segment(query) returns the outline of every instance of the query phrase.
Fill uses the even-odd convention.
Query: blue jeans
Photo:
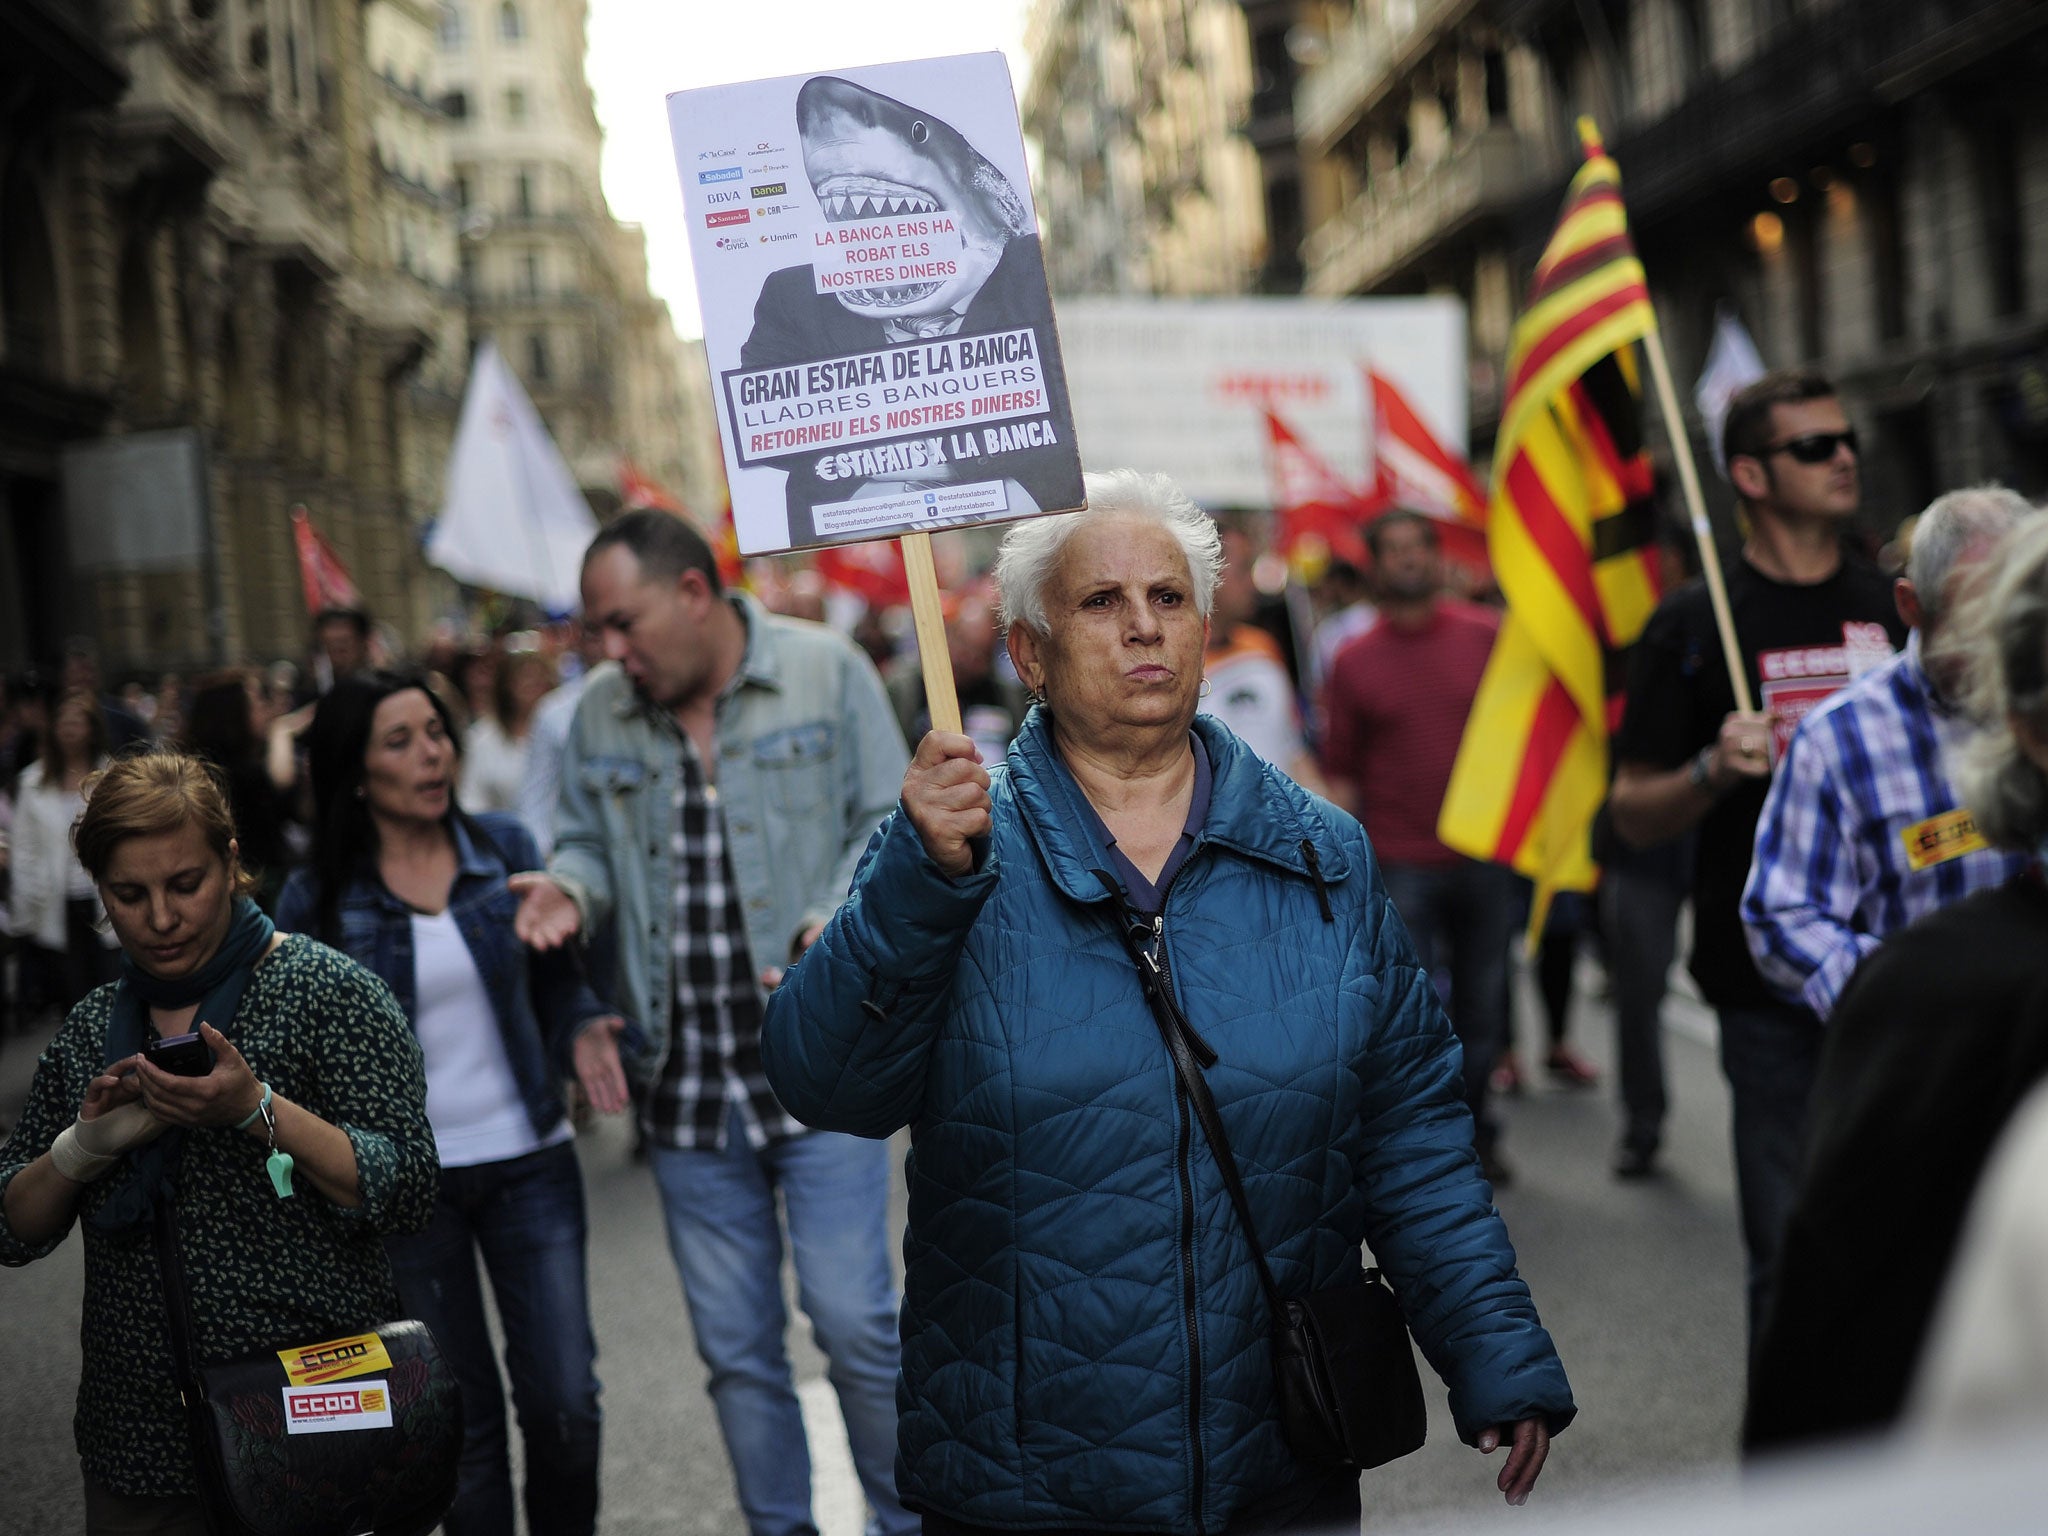
[[[478,1279],[478,1255],[488,1272],[506,1338],[505,1362],[525,1448],[525,1508],[530,1536],[586,1536],[595,1529],[598,1506],[601,1414],[585,1265],[587,1226],[583,1186],[573,1145],[567,1143],[506,1161],[442,1170],[435,1209],[426,1232],[386,1240],[404,1310],[429,1325],[461,1388],[465,1425],[457,1501],[443,1524],[447,1536],[509,1536],[515,1525],[503,1396]]]
[[[889,1179],[887,1143],[815,1131],[755,1151],[734,1112],[728,1116],[724,1151],[650,1148],[650,1162],[664,1202],[670,1247],[681,1276],[699,1354],[710,1369],[709,1388],[734,1471],[738,1499],[752,1536],[814,1536],[809,1451],[784,1341],[788,1323],[781,1280],[783,1245],[776,1204],[779,1191],[795,1263],[800,1305],[810,1319],[845,1421],[856,1469],[883,1536],[912,1536],[920,1525],[896,1497],[898,1305],[890,1263],[887,1218]]]
[[[1482,1155],[1489,1154],[1499,1136],[1487,1104],[1489,1077],[1507,1034],[1510,993],[1509,949],[1513,938],[1514,885],[1512,873],[1504,867],[1462,858],[1452,865],[1432,866],[1383,863],[1380,870],[1389,897],[1409,931],[1422,966],[1440,981],[1440,967],[1449,967],[1449,1019],[1462,1047],[1464,1096],[1475,1122],[1475,1143]]]
[[[1740,1211],[1748,1259],[1748,1322],[1752,1352],[1770,1302],[1780,1246],[1799,1183],[1808,1110],[1824,1038],[1823,1026],[1809,1010],[1789,1004],[1768,1004],[1718,1010],[1721,1064],[1731,1090],[1732,1136]]]

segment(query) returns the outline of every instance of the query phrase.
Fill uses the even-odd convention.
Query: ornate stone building
[[[585,72],[586,0],[443,0],[437,5],[441,72],[453,118],[450,143],[457,196],[463,208],[462,271],[473,337],[492,336],[533,399],[587,495],[601,510],[614,502],[621,455],[666,484],[682,477],[681,422],[669,413],[680,404],[680,351],[665,306],[648,293],[644,239],[613,221],[600,186],[601,134]]]
[[[1866,507],[1873,527],[1885,528],[1944,488],[1994,476],[2036,496],[2048,487],[2048,122],[2037,102],[2048,59],[2048,7],[2031,0],[1358,0],[1331,9],[1297,94],[1295,120],[1309,177],[1306,287],[1321,294],[1455,291],[1469,303],[1474,432],[1491,436],[1510,322],[1577,155],[1574,118],[1593,114],[1621,168],[1631,217],[1681,382],[1697,374],[1718,303],[1733,305],[1771,365],[1814,364],[1834,376],[1865,435]]]
[[[428,311],[394,301],[359,6],[316,0],[7,0],[0,4],[0,98],[9,104],[0,137],[6,350],[0,386],[21,405],[0,411],[0,493],[8,523],[0,547],[0,653],[11,663],[50,653],[66,635],[95,637],[111,670],[159,669],[299,653],[307,630],[287,512],[305,503],[380,615],[408,625],[422,581],[415,521],[398,476],[410,382],[435,337]]]
[[[435,0],[0,0],[0,666],[48,658],[72,635],[96,639],[110,671],[152,671],[301,654],[307,629],[288,512],[302,503],[350,569],[375,615],[412,637],[453,600],[454,587],[420,559],[422,526],[437,510],[474,334],[498,334],[600,509],[614,496],[620,454],[672,485],[686,480],[691,439],[679,341],[647,287],[643,240],[611,220],[597,191],[597,128],[582,70],[583,0],[440,4]]]
[[[1037,194],[1051,287],[1061,293],[1211,294],[1248,291],[1265,282],[1269,260],[1267,173],[1247,132],[1258,94],[1246,10],[1230,0],[1037,0],[1026,30],[1031,80],[1020,104],[1026,133],[1039,147]]]

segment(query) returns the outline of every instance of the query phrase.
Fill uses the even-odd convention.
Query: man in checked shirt
[[[580,698],[563,759],[555,844],[547,872],[516,876],[518,936],[547,949],[614,917],[619,948],[615,995],[626,1017],[588,1026],[568,1048],[581,1084],[601,1112],[628,1105],[621,1041],[647,1090],[641,1117],[696,1338],[751,1536],[813,1536],[808,1448],[784,1342],[782,1204],[803,1307],[828,1358],[861,1480],[881,1536],[909,1536],[920,1524],[895,1497],[897,1306],[889,1257],[887,1145],[804,1128],[784,1112],[765,1082],[758,1045],[765,990],[814,938],[843,896],[868,838],[897,800],[907,754],[884,688],[868,659],[848,640],[823,626],[767,614],[750,596],[723,591],[710,547],[678,517],[632,512],[602,530],[586,553],[581,580],[585,622],[601,632],[606,657]]]
[[[1748,948],[1766,982],[1825,1021],[1859,963],[1890,933],[1975,891],[2001,885],[2027,865],[2023,856],[1987,846],[1952,789],[1950,761],[1970,733],[1937,642],[1944,626],[1999,542],[2032,509],[2023,497],[2000,486],[1953,491],[1930,504],[1914,531],[1908,567],[1894,589],[1900,617],[1914,630],[1905,649],[1810,711],[1794,734],[1763,807],[1741,909]]]

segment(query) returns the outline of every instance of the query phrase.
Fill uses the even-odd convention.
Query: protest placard
[[[1013,519],[1082,506],[1081,472],[1011,84],[1002,55],[991,52],[676,92],[668,100],[738,538],[743,553],[755,554]]]

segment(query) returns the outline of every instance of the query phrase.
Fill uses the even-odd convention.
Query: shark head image
[[[796,119],[806,173],[828,222],[948,212],[957,226],[958,251],[951,248],[951,236],[937,253],[954,257],[960,274],[947,280],[840,291],[835,297],[852,313],[877,320],[909,319],[964,308],[993,271],[1009,239],[1032,231],[1031,211],[1007,178],[945,121],[838,77],[818,76],[806,81],[797,98]]]

